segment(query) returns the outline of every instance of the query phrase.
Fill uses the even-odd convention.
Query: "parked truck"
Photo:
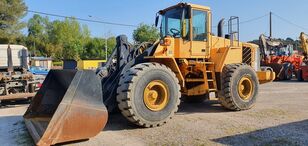
[[[28,66],[29,60],[27,56],[28,52],[27,48],[23,46],[19,45],[11,45],[4,44],[0,45],[0,101],[9,100],[29,99],[30,98],[34,96],[37,89],[37,84],[38,84],[34,79],[34,77],[32,73],[28,72]]]

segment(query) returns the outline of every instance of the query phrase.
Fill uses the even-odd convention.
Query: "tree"
[[[81,55],[81,59],[97,59],[101,58],[100,59],[104,58],[104,53],[105,41],[103,39],[99,38],[94,38],[90,40],[86,45]]]
[[[25,23],[19,21],[25,16],[27,8],[23,0],[1,0],[0,3],[0,42],[3,43],[14,43],[19,36],[21,35],[20,30],[25,27]]]
[[[295,41],[291,38],[289,37],[285,39],[287,40],[286,41],[290,42],[294,42]]]
[[[107,40],[107,52],[108,56],[111,55],[116,45],[116,37],[112,36],[113,37],[109,37]]]
[[[105,47],[106,39],[98,38],[92,38],[86,45],[84,48],[83,53],[81,55],[81,59],[105,59],[106,55],[106,51]],[[110,55],[115,47],[116,43],[116,38],[114,37],[111,37],[107,38],[107,55]]]
[[[56,54],[57,59],[71,59],[78,60],[80,59],[80,55],[83,51],[85,44],[89,41],[90,37],[90,32],[87,26],[81,26],[79,22],[77,20],[73,19],[64,19],[66,20],[62,21],[57,20],[52,22],[50,27],[48,31],[49,41],[54,45],[62,46],[63,47],[62,51],[58,50],[55,51],[57,52],[61,52],[61,54]]]
[[[37,14],[35,14],[30,20],[29,18],[28,25],[28,36],[35,36],[40,37],[44,36],[43,37],[47,35],[47,28],[49,24],[49,20],[48,17],[43,17]]]
[[[50,52],[47,52],[48,49],[46,48],[49,41],[47,31],[48,31],[48,27],[50,24],[48,17],[42,17],[39,15],[35,14],[32,18],[29,19],[27,27],[28,27],[28,39],[27,39],[29,50],[30,50],[35,53],[33,54],[41,55],[45,55],[49,56],[51,55]]]
[[[148,42],[153,42],[155,41],[160,37],[159,32],[156,28],[156,27],[144,24],[140,24],[138,28],[135,30],[134,30],[133,34],[133,38],[137,43]]]
[[[89,29],[86,25],[82,25],[75,19],[70,19],[68,18],[62,21],[61,20],[49,21],[48,17],[43,17],[39,15],[34,15],[28,22],[28,33],[27,37],[21,37],[23,38],[18,40],[24,44],[25,41],[30,50],[35,50],[36,55],[52,57],[56,60],[69,59],[77,60],[82,59],[105,59],[106,54],[105,47],[106,39],[100,38],[91,38]],[[116,44],[116,40],[115,37],[109,37],[107,40],[107,53],[110,55]]]

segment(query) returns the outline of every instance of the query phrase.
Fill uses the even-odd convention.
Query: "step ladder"
[[[217,87],[216,77],[214,69],[214,62],[200,62],[198,63],[204,65],[204,67],[203,78],[186,78],[185,81],[189,83],[196,82],[204,82],[205,89],[206,88],[208,88],[208,92],[211,93],[215,92],[216,97],[218,92]],[[193,65],[192,63],[191,65]]]
[[[215,95],[215,99],[217,99],[218,95],[218,91],[217,87],[216,76],[214,68],[214,63],[212,64],[207,64],[206,67],[205,75],[203,76],[206,76],[207,80],[207,85],[209,89],[208,90],[210,100],[211,98],[211,93],[214,93]],[[207,69],[212,68],[209,70]]]
[[[209,88],[209,92],[217,92],[217,85],[215,71],[206,71],[206,73],[205,73],[207,77],[207,83]]]

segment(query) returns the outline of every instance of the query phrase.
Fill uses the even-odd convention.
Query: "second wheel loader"
[[[271,67],[276,74],[276,80],[291,80],[293,76],[294,73],[296,76],[299,69],[302,62],[302,56],[293,53],[293,45],[289,44],[288,45],[284,44],[281,40],[268,37],[262,34],[259,38],[260,43],[259,44],[261,52],[261,65],[263,65]]]
[[[156,25],[160,23],[161,39],[153,43],[143,43],[138,47],[132,47],[125,36],[117,36],[117,44],[115,49],[108,61],[103,67],[97,70],[96,74],[90,71],[65,70],[51,71],[24,116],[26,125],[37,145],[48,145],[93,137],[103,129],[107,120],[108,111],[118,108],[128,120],[142,127],[154,127],[164,125],[177,111],[182,97],[188,99],[201,98],[206,99],[211,92],[215,93],[216,97],[225,108],[235,111],[246,110],[251,108],[255,105],[260,84],[274,81],[275,74],[270,67],[261,67],[258,46],[239,41],[239,17],[231,17],[228,23],[229,32],[224,36],[223,31],[224,21],[220,21],[218,28],[218,36],[214,36],[212,32],[212,13],[209,7],[186,3],[180,3],[157,12]]]

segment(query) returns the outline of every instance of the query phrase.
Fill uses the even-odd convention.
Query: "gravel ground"
[[[11,105],[3,107],[0,108],[0,145],[5,146],[16,146],[14,145],[23,146],[32,146],[33,142],[31,137],[28,133],[24,123],[23,120],[22,116],[26,109],[28,105],[29,104],[20,104],[18,105]]]
[[[215,101],[193,104],[181,104],[177,115],[164,126],[155,128],[139,128],[128,122],[119,114],[111,115],[105,129],[95,137],[87,141],[76,143],[66,144],[69,145],[87,146],[102,145],[132,145],[136,146],[141,145],[218,145],[232,145],[236,146],[241,145],[245,146],[254,145],[308,145],[308,83],[301,83],[293,81],[287,82],[277,82],[266,84],[261,86],[258,100],[256,105],[252,110],[237,112],[231,112],[223,108]],[[0,109],[0,145],[34,145],[26,129],[21,117],[28,105],[21,105],[17,106],[10,106]]]

